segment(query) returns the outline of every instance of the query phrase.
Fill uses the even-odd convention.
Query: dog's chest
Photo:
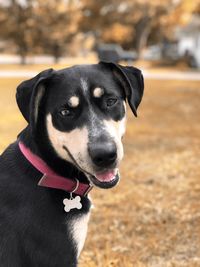
[[[71,220],[70,225],[70,229],[72,236],[73,242],[74,242],[77,253],[77,256],[78,258],[83,248],[85,241],[87,233],[89,217],[90,217],[90,213],[89,212],[86,214],[84,214],[77,217]]]

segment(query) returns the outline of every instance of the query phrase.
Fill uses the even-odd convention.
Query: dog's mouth
[[[87,174],[88,178],[92,183],[98,187],[103,188],[111,188],[115,186],[119,181],[120,177],[119,174],[118,169],[113,169],[115,170],[110,170],[98,173],[94,174],[96,175]]]

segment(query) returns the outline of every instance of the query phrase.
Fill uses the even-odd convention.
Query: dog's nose
[[[107,143],[102,143],[98,142],[89,147],[89,153],[94,164],[99,167],[107,167],[112,166],[115,162],[117,158],[117,149],[115,143],[111,142]]]

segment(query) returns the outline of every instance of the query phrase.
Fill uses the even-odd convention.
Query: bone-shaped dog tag
[[[64,209],[67,213],[68,212],[72,209],[81,209],[82,207],[81,201],[81,197],[79,196],[74,197],[76,198],[70,197],[70,199],[65,198],[63,201],[64,206],[65,205]]]

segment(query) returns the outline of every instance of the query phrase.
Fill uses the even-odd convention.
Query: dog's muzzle
[[[114,186],[118,183],[119,179],[118,169],[116,168],[117,164],[117,149],[116,144],[112,141],[103,142],[101,141],[97,141],[97,142],[90,144],[89,145],[88,149],[90,157],[92,161],[94,168],[96,171],[94,175],[90,176],[90,178],[95,185],[102,188],[109,188]]]

